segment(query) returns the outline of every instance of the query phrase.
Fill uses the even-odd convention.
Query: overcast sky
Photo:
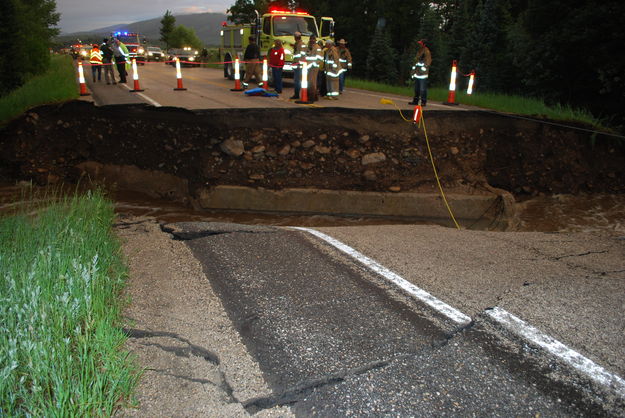
[[[100,0],[96,2],[81,0],[56,0],[57,12],[61,13],[61,18],[59,24],[62,33],[68,33],[86,30],[90,30],[122,23],[129,23],[163,16],[168,9],[175,15],[208,12],[224,13],[236,0]]]

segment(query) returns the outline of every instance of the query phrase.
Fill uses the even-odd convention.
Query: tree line
[[[458,60],[459,72],[466,74],[475,69],[477,75],[476,86],[478,90],[543,98],[550,104],[567,104],[580,108],[586,108],[609,124],[622,127],[625,123],[625,57],[621,52],[625,43],[625,27],[622,20],[625,15],[625,3],[620,0],[589,1],[543,0],[458,0],[436,1],[412,0],[290,0],[236,0],[229,10],[231,21],[249,21],[256,7],[263,13],[271,5],[300,8],[318,17],[331,15],[335,20],[336,39],[345,38],[354,58],[354,75],[378,81],[401,84],[409,83],[409,73],[416,51],[416,41],[425,40],[433,55],[429,84],[442,86],[448,84],[452,60]]]
[[[56,26],[61,16],[56,11],[56,4],[54,0],[1,0],[0,5],[0,97],[20,86],[32,76],[44,73],[50,65],[50,49],[53,37],[59,32]]]

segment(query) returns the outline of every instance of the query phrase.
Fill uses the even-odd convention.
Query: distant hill
[[[162,17],[126,24],[115,25],[97,29],[60,35],[57,39],[59,43],[68,43],[80,39],[86,42],[92,42],[101,41],[104,37],[109,36],[111,32],[122,31],[137,32],[144,36],[147,40],[149,44],[160,44],[160,30],[161,26],[160,21]],[[199,14],[175,15],[177,25],[182,25],[194,29],[197,35],[206,46],[216,46],[220,44],[219,36],[221,24],[227,19],[227,15],[220,13],[197,13]]]

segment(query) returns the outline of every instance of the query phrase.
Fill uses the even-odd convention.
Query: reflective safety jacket
[[[338,50],[335,46],[330,46],[332,47],[327,48],[324,55],[324,70],[327,76],[332,77],[338,77],[340,74],[340,69],[339,62],[340,58]]]
[[[320,67],[324,59],[322,48],[316,43],[309,47],[306,57],[306,61],[308,64],[309,69],[316,68]]]
[[[344,72],[348,70],[348,69],[352,70],[352,57],[350,52],[348,48],[346,47],[340,47],[339,49],[338,47],[339,54],[339,58],[341,70],[339,71]]]
[[[296,41],[294,46],[293,57],[293,68],[298,70],[300,61],[305,60],[306,57],[306,53],[305,46],[302,40],[300,39],[300,40]]]
[[[428,78],[429,73],[429,69],[432,61],[431,54],[429,48],[424,47],[419,49],[415,61],[415,63],[412,68],[412,78],[419,79],[424,79]]]
[[[91,49],[90,56],[90,64],[102,64],[102,55],[100,50],[98,47],[94,47]]]

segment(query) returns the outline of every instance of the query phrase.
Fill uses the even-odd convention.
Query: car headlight
[[[87,52],[83,50],[82,52],[81,50],[81,55],[86,57],[87,56]]]
[[[151,52],[148,53],[149,56],[153,56],[153,53]]]
[[[195,57],[192,56],[187,59],[190,61],[194,61]]]
[[[142,54],[143,53],[146,51],[142,48],[139,48],[138,51],[138,53]]]

